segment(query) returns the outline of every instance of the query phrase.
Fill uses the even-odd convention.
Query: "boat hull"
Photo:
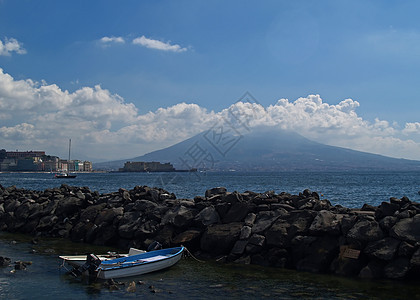
[[[184,247],[173,248],[153,251],[142,254],[127,257],[127,261],[122,258],[106,261],[101,263],[97,270],[97,277],[101,279],[106,279],[126,277],[135,276],[166,269],[176,264],[181,259]],[[168,250],[172,250],[172,252],[168,252]]]

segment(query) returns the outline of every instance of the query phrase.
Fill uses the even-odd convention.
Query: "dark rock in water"
[[[7,257],[0,256],[0,267],[4,267],[9,266],[9,265],[11,261],[11,259]]]
[[[30,262],[16,261],[14,267],[15,270],[24,270],[28,267],[26,266],[33,264]]]

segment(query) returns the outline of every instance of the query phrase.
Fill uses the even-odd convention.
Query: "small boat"
[[[119,254],[115,252],[109,252],[106,254],[97,255],[98,258],[102,261],[114,259],[118,258],[123,257],[131,256],[143,253],[147,252],[146,251],[134,248],[130,248],[128,253],[120,254]],[[59,258],[63,260],[63,266],[65,262],[66,263],[75,268],[77,268],[85,264],[86,262],[87,256],[85,255],[74,255],[72,256],[59,256]]]
[[[55,178],[76,178],[77,175],[76,174],[66,173],[65,172],[61,173],[55,174]]]
[[[180,247],[170,248],[146,252],[141,254],[102,261],[99,263],[98,261],[94,262],[98,265],[95,271],[96,277],[102,279],[106,279],[126,277],[139,275],[156,271],[168,268],[177,263],[181,258],[185,248],[181,245]]]

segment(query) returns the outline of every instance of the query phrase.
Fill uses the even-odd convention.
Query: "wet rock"
[[[135,293],[136,291],[136,284],[133,280],[132,283],[131,281],[126,289],[127,292],[131,293]]]
[[[7,257],[1,256],[0,257],[0,267],[4,267],[9,266],[9,265],[11,261],[11,259]]]

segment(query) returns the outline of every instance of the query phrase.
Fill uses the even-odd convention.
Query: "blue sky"
[[[55,154],[66,154],[58,148],[68,135],[73,135],[74,152],[84,158],[114,159],[131,157],[172,144],[201,131],[233,104],[248,90],[266,110],[271,125],[291,129],[321,142],[390,156],[420,159],[420,102],[418,98],[420,67],[420,23],[417,16],[420,6],[417,1],[111,1],[0,0],[0,7],[0,109],[0,148],[28,150],[33,147]],[[273,117],[270,113],[277,108],[279,99],[287,99],[287,115]],[[50,134],[60,128],[53,142]],[[89,145],[77,150],[78,138],[80,145]],[[296,120],[308,123],[305,127]]]

